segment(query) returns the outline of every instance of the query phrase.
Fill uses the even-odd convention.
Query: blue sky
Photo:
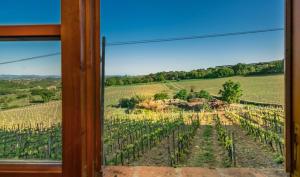
[[[0,25],[12,25],[35,24],[56,24],[60,23],[60,0],[1,0],[0,5]],[[24,42],[6,42],[0,41],[0,62],[9,61],[35,56],[37,56],[55,52],[60,51],[60,41],[46,41]],[[59,56],[45,58],[18,63],[4,65],[0,65],[0,74],[16,74],[20,75],[25,74],[48,75],[60,75],[61,71],[61,60]]]
[[[284,27],[284,0],[159,0],[101,0],[101,34],[106,36],[109,42],[172,37],[255,30]],[[106,71],[108,75],[127,74],[131,75],[144,74],[160,71],[177,70],[188,70],[219,65],[233,64],[241,62],[246,63],[283,59],[284,53],[284,31],[238,36],[160,43],[152,44],[120,46],[112,46],[107,48],[107,62]],[[59,0],[34,0],[18,1],[18,5],[13,0],[0,1],[0,24],[60,23]],[[22,58],[25,56],[38,55],[48,52],[59,50],[59,42],[39,42],[32,43],[26,42],[13,42],[9,45],[5,42],[0,42],[0,61]],[[59,74],[60,69],[59,56],[25,63],[0,66],[0,74]],[[27,70],[19,70],[25,65],[32,68]]]

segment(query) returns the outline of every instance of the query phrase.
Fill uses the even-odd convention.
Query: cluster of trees
[[[32,89],[31,91],[31,95],[34,96],[40,96],[42,98],[41,102],[48,102],[51,100],[52,100],[56,93],[57,92],[46,89]],[[41,101],[38,101],[33,99],[30,101],[35,102],[39,102]]]
[[[242,95],[243,95],[242,92],[241,86],[239,82],[234,82],[230,80],[228,80],[222,85],[222,89],[220,89],[219,94],[221,95],[220,99],[228,103],[237,103],[239,102]],[[208,91],[204,90],[200,90],[199,92],[195,92],[194,89],[190,89],[192,90],[189,92],[185,89],[180,89],[173,97],[174,99],[189,100],[195,98],[204,98],[208,100],[210,100],[213,98]],[[165,93],[159,93],[154,95],[155,100],[164,99],[166,99],[170,97]]]
[[[192,70],[188,72],[184,71],[177,71],[161,72],[153,74],[146,75],[140,76],[115,76],[107,77],[105,83],[106,86],[121,85],[127,85],[140,83],[159,82],[175,80],[198,79],[214,78],[218,78],[234,76],[243,75],[241,76],[257,75],[276,74],[280,73],[284,73],[284,60],[278,60],[274,61],[261,63],[247,64],[240,63],[235,65],[225,66],[218,66],[213,68]]]
[[[229,80],[225,82],[222,86],[222,88],[219,92],[221,100],[222,100],[228,103],[237,103],[239,102],[242,95],[242,91],[240,83]],[[186,89],[180,89],[173,97],[174,99],[189,100],[195,98],[204,98],[208,100],[210,100],[213,98],[210,94],[210,93],[204,90],[202,90],[198,92],[193,91],[192,88],[189,94]],[[123,98],[119,100],[119,102],[118,106],[122,108],[126,108],[129,110],[135,109],[137,104],[144,101],[146,99],[145,97],[136,95],[130,98]],[[154,100],[161,100],[168,99],[170,98],[168,94],[164,92],[159,92],[161,93],[157,93],[153,96]]]

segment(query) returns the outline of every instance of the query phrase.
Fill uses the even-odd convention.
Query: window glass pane
[[[56,24],[61,22],[60,17],[61,19],[60,10],[60,0],[2,0],[0,3],[0,25],[12,25],[19,24],[17,25],[26,24]]]
[[[61,122],[62,118],[61,101],[61,69],[60,42],[0,42],[0,160],[48,160],[59,161],[62,157]]]
[[[105,53],[106,64],[105,68],[104,125],[104,163],[107,167],[107,176],[115,176],[121,173],[125,176],[134,170],[136,175],[147,172],[164,176],[175,176],[179,170],[186,174],[203,174],[203,167],[216,174],[220,173],[217,168],[223,168],[222,173],[237,176],[242,168],[251,168],[250,173],[257,174],[262,170],[270,172],[269,176],[284,176],[285,155],[284,150],[285,143],[284,132],[285,121],[284,104],[285,99],[284,90],[284,1],[264,1],[258,0],[244,1],[240,0],[228,1],[219,0],[213,1],[192,0],[187,3],[180,1],[132,1],[117,1],[103,0],[101,8],[101,32],[105,35],[107,43]],[[126,168],[117,166],[138,166]],[[200,167],[198,168],[183,168],[181,167]],[[177,168],[163,168],[163,166]]]

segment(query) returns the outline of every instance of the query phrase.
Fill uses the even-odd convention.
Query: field
[[[139,95],[151,96],[160,91],[165,91],[169,93],[174,93],[180,89],[184,88],[188,90],[193,87],[197,90],[205,89],[213,95],[217,95],[222,85],[225,81],[229,80],[240,82],[243,90],[243,94],[242,99],[244,100],[258,102],[267,103],[271,103],[283,105],[284,103],[284,75],[273,75],[269,76],[259,76],[245,77],[237,76],[228,78],[210,79],[186,80],[163,83],[123,86],[118,86],[110,87],[106,88],[106,97],[105,99],[107,104],[116,103],[120,98],[125,97],[130,97],[136,94]]]
[[[120,86],[105,87],[105,133],[104,137],[105,165],[112,165],[181,166],[212,167],[243,167],[266,168],[283,168],[283,141],[284,113],[282,108],[267,107],[238,104],[226,104],[219,100],[201,99],[195,102],[178,99],[171,99],[153,100],[153,95],[162,92],[166,93],[171,97],[181,89],[199,91],[203,89],[207,91],[212,95],[217,96],[225,81],[230,80],[239,82],[243,91],[243,95],[241,99],[260,103],[271,103],[283,105],[284,97],[284,80],[283,75],[270,75],[272,76],[235,77],[215,79],[206,79],[178,81]],[[0,96],[1,101],[0,120],[0,159],[18,159],[61,160],[61,101],[57,99],[60,94],[59,80],[41,82],[41,80],[25,81],[12,81],[16,89],[9,90]],[[120,107],[120,100],[134,98],[135,107]]]

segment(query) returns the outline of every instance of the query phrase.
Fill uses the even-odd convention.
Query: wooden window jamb
[[[61,177],[62,175],[61,167],[61,163],[53,163],[45,161],[38,162],[34,161],[7,161],[3,160],[5,161],[0,161],[0,176],[7,177],[17,177],[21,176],[28,177],[41,177],[39,176],[48,177]],[[17,25],[15,26],[0,26],[0,41],[34,41],[41,40],[45,41],[50,40],[60,40],[60,25]]]
[[[0,26],[0,41],[21,41],[26,40],[30,41],[37,40],[61,40],[62,66],[62,113],[63,117],[62,121],[63,157],[62,164],[32,163],[0,163],[0,176],[9,177],[15,177],[19,176],[30,177],[88,177],[101,176],[100,170],[101,166],[100,152],[101,144],[100,139],[101,133],[96,131],[100,128],[100,68],[100,0],[61,0],[62,10],[62,25],[33,25],[11,26]]]
[[[293,108],[292,81],[293,66],[292,57],[292,15],[292,1],[294,0],[286,0],[285,3],[285,118],[286,116],[285,123],[285,166],[286,172],[291,173],[293,170],[293,133],[294,129],[292,117],[293,112]]]

